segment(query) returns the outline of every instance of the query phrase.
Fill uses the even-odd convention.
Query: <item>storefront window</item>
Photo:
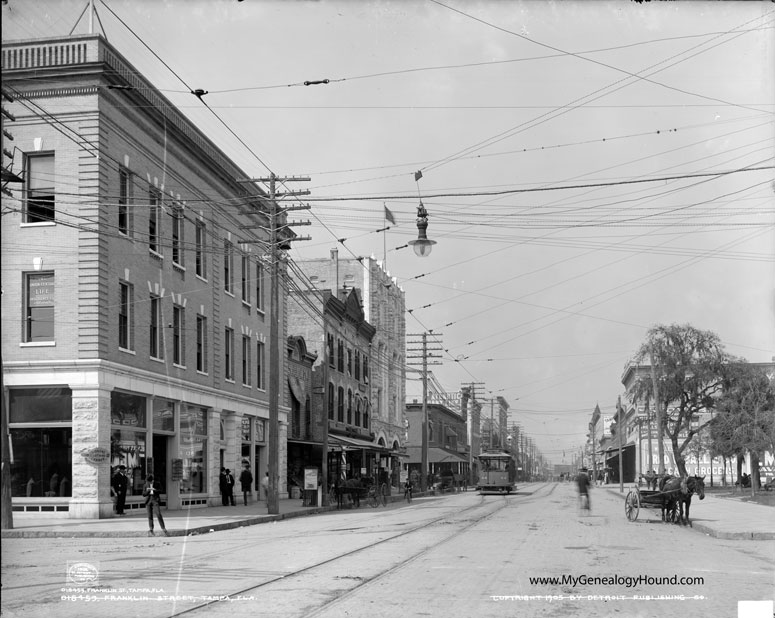
[[[206,458],[207,448],[207,409],[191,406],[183,406],[180,417],[180,457],[183,462],[183,475],[180,482],[180,493],[207,493],[207,462]]]
[[[60,497],[71,496],[72,482],[72,428],[67,428],[42,428],[10,429],[10,435],[14,456],[14,463],[12,467],[12,497]]]
[[[59,422],[72,420],[72,394],[71,389],[64,387],[51,387],[47,388],[9,389],[10,423]]]
[[[153,429],[156,431],[174,431],[174,402],[169,400],[156,398],[153,402]]]
[[[251,441],[251,417],[247,416],[242,416],[242,441],[247,442]]]
[[[145,478],[146,460],[146,436],[144,431],[137,431],[127,428],[126,429],[114,427],[111,432],[111,478],[120,464],[126,466],[126,475],[129,481],[127,496],[141,495]]]
[[[111,418],[114,425],[130,426],[135,427],[146,427],[146,397],[114,391],[111,394]]]
[[[255,422],[256,438],[256,442],[265,442],[265,420],[256,418]]]

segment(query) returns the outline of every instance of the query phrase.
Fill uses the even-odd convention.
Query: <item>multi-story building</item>
[[[379,449],[377,456],[380,460],[380,467],[385,467],[391,472],[394,485],[398,483],[400,464],[399,455],[404,446],[405,352],[405,293],[374,257],[355,259],[341,259],[337,250],[332,250],[328,258],[297,260],[297,264],[302,272],[296,275],[294,287],[298,296],[310,299],[314,306],[323,307],[321,293],[329,292],[327,298],[348,298],[352,289],[357,291],[364,322],[374,329],[368,348],[362,351],[364,362],[368,362],[369,372],[367,382],[360,383],[368,386],[368,404],[370,413],[369,432]],[[308,345],[318,353],[318,366],[322,366],[325,348],[324,331],[334,327],[323,329],[322,320],[313,318],[309,310],[299,303],[290,303],[289,308],[289,332],[302,335],[306,338]]]
[[[457,398],[445,400],[434,394],[426,404],[428,427],[427,433],[428,447],[427,457],[429,472],[436,481],[453,476],[462,480],[469,480],[470,471],[469,446],[467,440],[468,432],[465,418],[460,412],[456,404]],[[421,475],[422,446],[423,403],[415,399],[412,403],[406,403],[406,412],[408,424],[407,466],[410,475],[415,471]]]
[[[110,484],[113,468],[125,464],[129,479],[128,508],[140,508],[143,481],[151,471],[164,487],[163,500],[170,509],[219,503],[218,472],[223,465],[238,475],[243,463],[251,466],[257,483],[266,470],[267,398],[270,323],[268,285],[263,255],[274,254],[259,226],[267,227],[265,193],[236,180],[247,176],[100,35],[82,35],[63,38],[2,43],[3,90],[12,94],[14,169],[26,182],[2,201],[2,356],[13,456],[13,509],[94,518],[112,515]],[[287,407],[280,405],[280,471],[285,468],[284,450]],[[285,323],[279,323],[279,373],[284,376]],[[279,316],[284,314],[285,294],[280,293]]]

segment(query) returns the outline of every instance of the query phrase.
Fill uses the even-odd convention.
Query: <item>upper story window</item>
[[[149,249],[156,253],[160,253],[159,239],[161,234],[161,195],[159,191],[154,188],[149,188],[149,218],[148,237]]]
[[[344,373],[344,344],[340,339],[337,344],[337,368],[339,372]]]
[[[134,331],[134,301],[133,297],[134,293],[133,286],[126,282],[119,282],[119,289],[120,293],[119,302],[118,339],[119,348],[126,350],[133,350],[134,342],[133,329]]]
[[[230,328],[225,328],[224,345],[224,362],[225,380],[234,381],[234,331]]]
[[[180,366],[185,366],[185,316],[184,307],[177,305],[173,305],[173,322],[172,326],[173,348],[173,364]]]
[[[259,259],[256,263],[256,305],[258,310],[263,312],[265,310],[264,295],[264,267],[262,262]]]
[[[249,283],[250,271],[250,262],[248,254],[241,254],[241,291],[242,301],[247,304],[250,304],[251,300],[250,281]]]
[[[50,342],[55,340],[54,321],[54,272],[45,273],[30,273],[25,276],[25,320],[23,341],[28,343],[37,342]]]
[[[27,155],[26,162],[26,177],[27,181],[26,194],[26,199],[23,222],[28,223],[46,223],[55,221],[55,159],[53,153],[43,154]]]
[[[206,373],[208,370],[207,353],[207,318],[201,315],[197,315],[196,334],[196,352],[197,356],[196,367],[198,372]]]
[[[159,359],[163,359],[163,335],[161,305],[161,298],[151,294],[149,306],[150,313],[149,330],[149,354],[152,358]]]
[[[184,266],[184,223],[183,208],[179,206],[174,206],[172,210],[172,257],[173,263],[179,266]]]
[[[224,260],[223,264],[224,286],[224,290],[229,293],[233,293],[233,246],[231,242],[225,239],[224,244]]]
[[[334,339],[334,337],[332,334],[327,334],[327,344],[328,358],[329,366],[333,368],[335,365]]]
[[[360,381],[361,356],[360,352],[357,350],[355,351],[354,366],[354,376],[353,376],[356,380]]]
[[[207,279],[206,254],[206,224],[202,221],[196,221],[195,242],[195,274],[203,279]]]
[[[353,352],[352,350],[348,348],[347,351],[347,371],[348,375],[352,376],[353,374]]]
[[[365,383],[369,383],[369,361],[368,357],[364,355],[362,364],[363,382]]]
[[[130,219],[131,215],[130,209],[132,188],[131,181],[131,173],[126,169],[120,166],[119,171],[119,184],[118,207],[118,219],[117,223],[119,233],[126,235],[131,235],[131,223]]]

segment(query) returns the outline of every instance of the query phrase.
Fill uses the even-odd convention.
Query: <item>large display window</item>
[[[30,497],[43,498],[68,497],[72,495],[72,428],[10,428],[10,436],[13,447],[14,461],[12,468],[12,497]]]
[[[111,395],[111,478],[119,465],[126,465],[126,474],[129,480],[127,496],[136,496],[142,494],[146,473],[147,456],[146,441],[146,411],[147,399],[143,396],[113,391]]]
[[[11,491],[13,497],[49,498],[71,496],[72,488],[72,397],[71,389],[65,386],[52,386],[39,388],[13,388],[9,390],[9,429],[14,461],[11,470]]]
[[[206,493],[208,484],[207,477],[207,408],[183,405],[180,415],[180,428],[179,455],[183,462],[183,475],[180,482],[180,494]]]

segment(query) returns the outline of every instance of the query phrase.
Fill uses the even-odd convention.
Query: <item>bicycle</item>
[[[408,483],[405,484],[404,496],[407,502],[407,503],[411,503],[412,499],[412,495],[413,489],[412,484]]]

